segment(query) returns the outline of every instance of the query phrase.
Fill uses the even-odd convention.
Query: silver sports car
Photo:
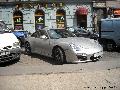
[[[34,32],[33,34],[26,39],[25,46],[25,52],[28,54],[32,53],[36,53],[42,55],[50,57],[52,57],[58,62],[56,63],[63,64],[65,62],[69,62],[76,63],[81,62],[94,61],[98,60],[102,57],[103,53],[103,49],[101,45],[98,42],[98,41],[92,39],[81,37],[77,37],[72,33],[66,30],[62,29],[54,29],[44,28],[44,29]]]

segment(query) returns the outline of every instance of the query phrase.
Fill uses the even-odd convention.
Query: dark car
[[[70,27],[66,29],[70,31],[73,33],[78,37],[82,37],[89,38],[97,40],[99,36],[97,33],[91,33],[91,32],[86,30],[82,28],[73,27]]]
[[[27,31],[21,30],[14,30],[13,33],[18,39],[20,42],[20,46],[23,47],[24,46],[25,38],[27,37],[28,33]]]

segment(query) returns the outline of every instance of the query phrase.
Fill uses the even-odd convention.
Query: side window
[[[48,32],[51,39],[55,39],[60,37],[59,34],[58,34],[53,30],[49,30]]]
[[[39,38],[39,32],[35,32],[30,36],[33,37]]]
[[[44,30],[40,30],[39,32],[39,36],[43,36],[44,35],[48,37],[47,32]]]

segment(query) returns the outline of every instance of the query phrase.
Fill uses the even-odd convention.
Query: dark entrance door
[[[80,27],[87,28],[87,19],[88,9],[84,7],[79,7],[76,12],[77,20],[77,26]]]
[[[87,28],[87,15],[77,15],[77,26],[80,27]]]

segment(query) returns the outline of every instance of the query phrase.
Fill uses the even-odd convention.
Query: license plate
[[[97,52],[99,53],[95,53],[94,56],[95,57],[101,56],[103,53],[104,52]]]
[[[11,53],[7,51],[5,52],[1,52],[0,56],[1,55],[7,55]]]

